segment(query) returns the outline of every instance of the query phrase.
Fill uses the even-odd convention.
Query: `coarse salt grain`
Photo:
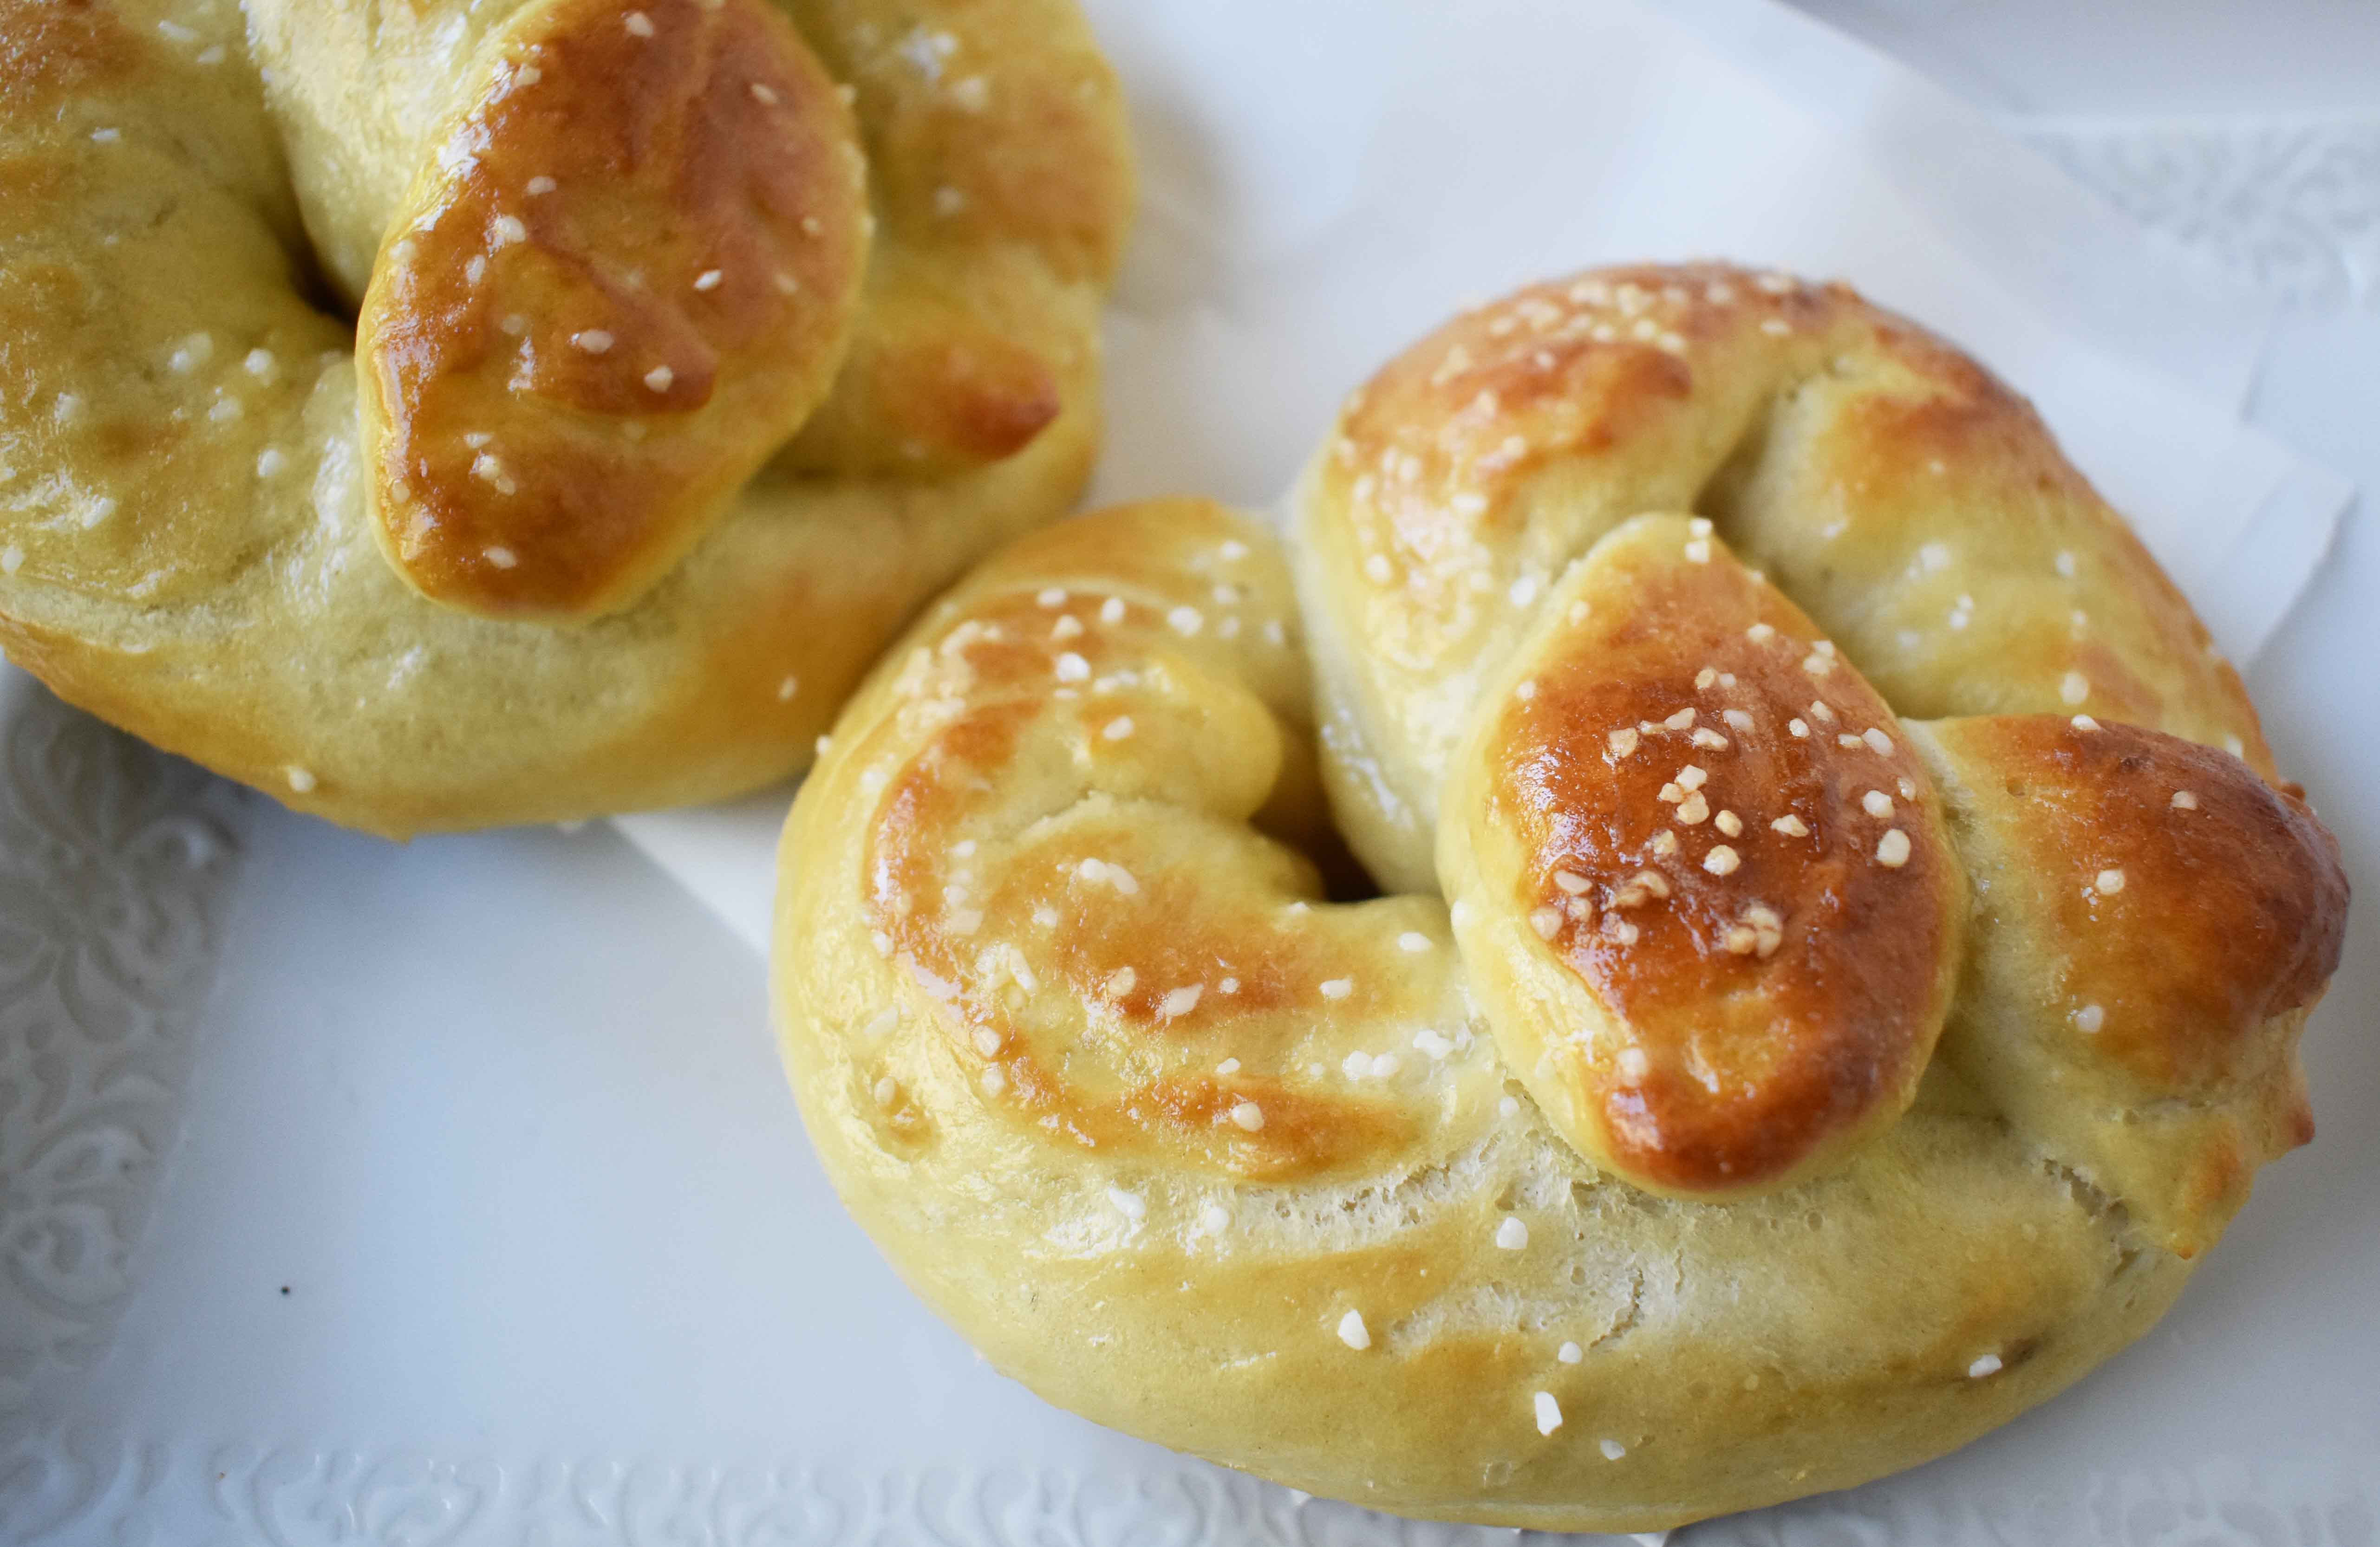
[[[1339,1000],[1348,997],[1352,993],[1354,985],[1352,978],[1342,977],[1323,981],[1319,985],[1319,990],[1326,998]]]
[[[1536,1423],[1541,1435],[1550,1435],[1562,1425],[1563,1420],[1557,1399],[1549,1392],[1538,1391],[1533,1396]]]
[[[1876,862],[1888,867],[1896,868],[1904,865],[1911,854],[1911,840],[1905,832],[1896,828],[1888,830],[1879,840],[1875,854]]]
[[[1351,1309],[1342,1318],[1337,1326],[1337,1335],[1348,1348],[1359,1351],[1369,1349],[1371,1339],[1361,1312]]]

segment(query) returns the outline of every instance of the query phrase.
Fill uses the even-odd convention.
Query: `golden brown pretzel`
[[[1466,670],[1470,708],[1446,758],[1431,889],[1337,903],[1287,561],[1266,536],[1214,507],[1181,501],[1085,516],[1012,545],[930,610],[854,700],[786,826],[773,964],[785,1056],[810,1133],[846,1203],[919,1291],[1011,1374],[1097,1420],[1305,1488],[1408,1513],[1551,1529],[1641,1529],[1856,1482],[1943,1452],[2058,1391],[2155,1321],[2240,1203],[2256,1166],[2310,1136],[2296,1036],[2338,960],[2347,896],[2334,842],[2296,797],[2234,755],[2074,708],[1902,719],[1860,662],[1694,515],[1616,514]],[[2168,662],[2135,639],[2107,648],[2138,681],[2168,683],[2168,717],[2255,747],[2253,715],[2146,561],[2100,578],[2112,617],[2171,614],[2190,659]],[[2067,536],[2095,561],[2131,550],[2088,511]],[[1577,480],[1534,493],[1554,523]]]
[[[155,740],[335,819],[391,833],[572,816],[718,796],[795,770],[866,663],[917,601],[988,547],[1063,507],[1086,476],[1096,436],[1096,315],[1124,228],[1131,175],[1113,82],[1070,0],[891,6],[808,0],[519,0],[202,7],[172,0],[0,0],[0,643],[63,694]]]

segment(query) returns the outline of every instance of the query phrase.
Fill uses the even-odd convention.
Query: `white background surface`
[[[177,1125],[159,1126],[153,1092],[119,1083],[132,1144],[90,1162],[138,1170],[153,1201],[128,1258],[77,1278],[92,1339],[62,1382],[75,1422],[0,1417],[1,1540],[430,1543],[452,1541],[1131,1543],[1433,1538],[1191,1466],[1051,1411],[989,1371],[915,1306],[825,1193],[779,1082],[751,952],[605,829],[382,845],[132,768],[101,780],[71,759],[101,743],[72,724],[7,740],[17,787],[91,801],[35,822],[89,836],[97,887],[154,874],[144,833],[244,833],[238,868],[176,921],[105,915],[104,929],[221,962],[214,990],[184,1027],[168,973],[128,969],[128,989],[58,988],[68,1015],[187,1040]],[[2380,965],[2371,901],[2380,898],[2380,556],[2365,505],[2251,675],[2275,743],[2340,837],[2360,893],[2346,964],[2306,1043],[2321,1139],[2276,1168],[2171,1319],[2081,1389],[1943,1463],[1858,1494],[1698,1529],[1694,1540],[2374,1541],[2380,1427]],[[1840,14],[1996,88],[1994,110],[2054,109],[2068,137],[2098,99],[2125,115],[2303,108],[2302,93],[2380,103],[2367,6],[2259,7],[2260,30],[2175,25],[2144,2],[2064,23],[2062,7],[1876,4]],[[2354,285],[2285,315],[2247,390],[2258,423],[2380,489],[2380,309]],[[1346,352],[1292,363],[1200,425],[1117,429],[1155,459],[1243,437],[1261,452],[1227,494],[1261,499],[1314,432],[1280,410],[1303,381],[1349,381],[1366,308],[1426,323],[1451,296],[1330,296],[1348,312]],[[1317,262],[1297,246],[1233,260],[1232,228],[1177,231],[1150,211],[1182,266],[1141,270],[1125,318],[1220,265]],[[17,938],[51,939],[0,890],[0,961],[59,972],[115,949],[60,932],[49,957],[14,952]],[[1285,57],[1253,84],[1293,96],[1303,72],[1356,69],[1362,59]],[[26,1185],[0,1177],[11,1263],[41,1248],[16,1216]],[[1386,168],[1463,179],[1420,139]],[[40,1021],[16,1017],[0,1033],[24,1040],[38,1088]],[[1536,271],[1548,254],[1523,250],[1482,291]],[[1261,178],[1231,195],[1251,221],[1274,193]],[[1275,328],[1279,318],[1221,307],[1221,327]],[[2221,143],[2223,125],[2192,124],[2187,144]],[[1424,222],[1368,239],[1427,241]]]

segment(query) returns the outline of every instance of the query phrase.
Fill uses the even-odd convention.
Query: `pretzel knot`
[[[2311,1136],[2295,1041],[2338,959],[2347,896],[2334,840],[2270,770],[2251,707],[2185,607],[2018,401],[1957,353],[1848,294],[1715,267],[1624,271],[1532,291],[1453,322],[1354,397],[1299,493],[1299,573],[1259,528],[1191,501],[1125,508],[1051,527],[994,558],[929,614],[853,703],[786,827],[776,944],[785,1055],[812,1133],[845,1200],[922,1291],[1009,1372],[1091,1417],[1300,1486],[1399,1510],[1549,1529],[1645,1529],[1858,1481],[1956,1445],[2059,1389],[2154,1322],[2242,1200],[2255,1167]],[[1321,795],[1388,895],[1361,901]]]
[[[0,507],[0,624],[12,652],[66,694],[163,743],[346,821],[391,831],[564,816],[718,794],[790,771],[891,628],[966,561],[1071,500],[1091,458],[1095,316],[1124,228],[1130,174],[1112,81],[1068,0],[877,8],[721,0],[167,6],[162,18],[98,0],[0,0],[0,314],[16,378],[0,411],[18,482]]]

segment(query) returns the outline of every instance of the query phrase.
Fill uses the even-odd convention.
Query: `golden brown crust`
[[[873,322],[853,343],[837,377],[835,393],[780,455],[779,465],[796,472],[869,472],[920,476],[945,475],[1017,453],[1054,420],[1063,404],[1051,367],[1041,354],[979,322],[905,265],[881,267],[866,306]]]
[[[827,75],[788,22],[758,0],[660,0],[625,15],[607,0],[565,0],[525,9],[497,40],[490,83],[447,131],[378,268],[359,320],[377,517],[393,561],[425,595],[485,614],[569,617],[620,606],[676,562],[775,446],[796,429],[828,392],[856,309],[866,248],[863,173],[855,127]]]
[[[0,92],[26,105],[111,80],[128,73],[140,53],[140,43],[98,0],[12,0],[0,6]]]
[[[2143,1228],[2168,1249],[2189,1256],[2210,1245],[2246,1197],[2256,1168],[2313,1136],[2296,1045],[2300,1028],[2338,963],[2349,895],[2335,840],[2294,795],[2274,789],[2235,758],[2138,729],[2085,718],[2010,717],[1943,721],[1924,728],[1925,743],[1954,783],[1953,816],[1977,864],[1976,949],[1945,1050],[2020,1122],[2130,1207]]]
[[[528,0],[379,6],[365,0],[261,0],[228,9],[167,1],[167,30],[109,6],[36,6],[2,27],[18,82],[0,107],[0,459],[40,474],[0,489],[0,636],[63,695],[298,807],[384,834],[556,819],[722,797],[795,772],[885,638],[981,551],[1065,507],[1087,478],[1098,438],[1096,320],[1106,276],[1080,238],[1111,253],[1129,212],[1129,156],[1112,80],[1068,0],[946,0],[798,8],[793,55],[781,19],[744,0],[701,14],[721,70],[678,54],[677,6],[639,10],[652,37],[627,30],[628,10]],[[464,480],[486,451],[530,512],[563,505],[602,520],[535,534],[557,562],[540,569],[525,530],[475,534],[483,580],[547,578],[548,591],[439,607],[399,575],[379,547],[350,333],[321,290],[360,300],[411,195],[494,187],[479,230],[516,214],[523,240],[455,256],[464,273],[382,276],[459,289],[474,256],[492,259],[476,294],[517,278],[540,309],[625,294],[625,253],[682,270],[654,302],[652,347],[691,337],[718,357],[708,405],[626,421],[610,416],[597,378],[544,379],[554,398],[511,393],[509,312],[457,301],[450,318],[494,323],[501,344],[465,397],[430,391],[420,426],[433,463]],[[1100,170],[1056,227],[978,224],[961,243],[880,208],[885,153],[868,113],[930,84],[891,77],[895,21],[933,31],[964,12],[966,75],[1016,108],[967,144],[969,168],[1059,156]],[[697,259],[696,236],[778,244],[783,222],[749,209],[703,233],[689,214],[735,204],[739,187],[807,198],[807,155],[852,140],[855,115],[875,210],[845,197],[838,219],[878,222],[845,343],[785,361],[785,338],[712,337],[743,268]],[[837,370],[810,418],[837,425],[850,465],[767,466],[701,511],[695,487],[791,432],[794,375],[850,364],[893,337],[950,349],[909,378],[925,394],[960,377],[950,454],[905,463],[868,371]],[[491,104],[475,96],[514,50],[560,31],[603,57],[643,43],[676,86],[581,133],[594,66]],[[701,133],[703,104],[805,114],[800,134],[736,143],[576,204],[566,157],[601,169],[636,126]],[[817,82],[803,48],[830,62],[825,91],[720,100],[752,27],[791,82]],[[433,151],[477,127],[492,136],[485,164],[435,166]],[[519,466],[466,420],[481,401],[528,448]],[[825,219],[795,257],[838,263]],[[658,477],[667,509],[632,509],[624,493]],[[872,30],[886,48],[855,63],[853,39]],[[601,617],[522,617],[617,603]],[[674,352],[668,395],[695,380]],[[793,319],[830,332],[830,306]],[[657,554],[691,542],[656,579]]]
[[[1640,1185],[1682,1195],[1718,1195],[1778,1185],[1890,1123],[1915,1095],[1955,982],[1963,878],[1939,831],[1931,781],[1888,707],[1789,601],[1745,572],[1698,521],[1643,518],[1606,539],[1548,603],[1548,621],[1515,658],[1515,680],[1486,710],[1450,795],[1466,828],[1440,868],[1477,927],[1463,931],[1507,1058],[1564,1135],[1593,1159]],[[1541,951],[1569,969],[1590,1002],[1544,1005],[1507,973],[1510,956]]]
[[[1975,793],[2008,823],[2009,863],[2034,877],[2049,910],[2040,923],[2062,942],[2067,959],[2063,998],[2104,1009],[2092,1046],[2136,1081],[2143,1096],[2197,1095],[2239,1075],[2250,1037],[2273,1018],[2313,1006],[2339,963],[2349,895],[2336,841],[2298,798],[2256,779],[2235,759],[2116,722],[2079,727],[2072,719],[2041,715],[1947,722],[1935,728],[1936,740],[1967,765],[1971,782],[1988,767],[2000,786]]]
[[[900,670],[880,693],[881,719],[854,733],[867,931],[880,960],[921,988],[950,1027],[953,1055],[980,1086],[983,1106],[1026,1135],[1101,1156],[1281,1182],[1363,1168],[1407,1147],[1428,1119],[1427,1106],[1386,1081],[1348,1087],[1339,1030],[1404,1009],[1462,1021],[1402,974],[1352,972],[1413,908],[1318,909],[1318,879],[1305,861],[1232,828],[1265,804],[1304,728],[1239,681],[1249,668],[1293,666],[1281,620],[1289,597],[1276,568],[1252,560],[1253,533],[1212,506],[1184,502],[1140,507],[1104,522],[1106,543],[1145,554],[1135,574],[1100,574],[1087,589],[1066,586],[1066,528],[985,569],[906,644]],[[1229,766],[1200,771],[1202,753],[1232,748]]]
[[[783,837],[773,959],[784,1055],[830,1175],[904,1275],[1005,1372],[1107,1424],[1315,1491],[1392,1510],[1548,1529],[1645,1529],[1851,1483],[1940,1454],[2060,1389],[2143,1330],[2171,1303],[2192,1239],[2162,1236],[2155,1209],[2218,1229],[2282,1108],[2301,1009],[2280,1009],[2187,1124],[2155,1105],[2111,1111],[2076,1073],[2030,1055],[2038,1026],[2002,1013],[2040,994],[2055,901],[2034,907],[2021,885],[2041,836],[1975,793],[2024,733],[1996,721],[1896,721],[1846,655],[1827,659],[1810,622],[1682,518],[1654,518],[1610,537],[1560,586],[1479,717],[1478,800],[1456,786],[1445,872],[1463,922],[1429,895],[1325,901],[1308,860],[1267,839],[1265,823],[1295,828],[1305,766],[1291,754],[1308,716],[1278,549],[1208,506],[1131,507],[1058,525],[998,555],[927,615],[851,703]],[[1806,1021],[1771,1069],[1728,1067],[1768,1098],[1767,1114],[1826,1159],[1720,1200],[1653,1194],[1588,1160],[1550,1082],[1521,1047],[1554,1045],[1593,1016],[1512,1002],[1533,962],[1591,1010],[1584,985],[1600,972],[1665,1057],[1688,1017]],[[1706,768],[1728,803],[1671,829],[1704,842],[1718,815],[1781,795],[1813,829],[1805,860],[1778,864],[1786,912],[1840,919],[1869,953],[1779,921],[1775,949],[1728,950],[1738,898],[1718,885],[1766,873],[1670,870],[1634,828],[1658,776]],[[2310,899],[2307,973],[2326,963],[2319,832],[2241,763],[2137,732],[2152,769],[2203,766],[2216,810],[2279,828],[2260,886]],[[1643,970],[1548,948],[1525,911],[1592,894],[1602,907],[1625,865],[1661,870],[1677,914]],[[1949,1055],[1911,1091],[1895,1086],[1829,1130],[1811,1111],[1871,1080],[1913,1082],[1955,968]],[[2303,973],[2219,960],[2209,983],[2244,973],[2240,1014],[2284,1005]],[[2106,794],[2108,769],[2050,758],[2032,773],[2078,811]],[[1823,700],[1836,735],[1882,729],[1893,744],[1782,736],[1764,717]],[[1908,859],[1878,876],[1866,773],[1912,835]],[[1704,1123],[1718,1144],[1757,1156],[1763,1122]],[[2152,907],[2122,927],[2154,938],[2165,922]]]
[[[2243,690],[2182,598],[2119,519],[2065,459],[2029,405],[1959,351],[1849,290],[1717,264],[1621,267],[1531,287],[1454,320],[1394,359],[1350,400],[1300,489],[1301,586],[1326,681],[1335,795],[1366,863],[1405,887],[1427,884],[1432,821],[1466,705],[1527,631],[1556,575],[1619,523],[1648,511],[1695,511],[1796,600],[1905,716],[2087,711],[2227,747],[2269,775],[2271,762]],[[1352,763],[1377,763],[1377,780],[1347,772]]]

